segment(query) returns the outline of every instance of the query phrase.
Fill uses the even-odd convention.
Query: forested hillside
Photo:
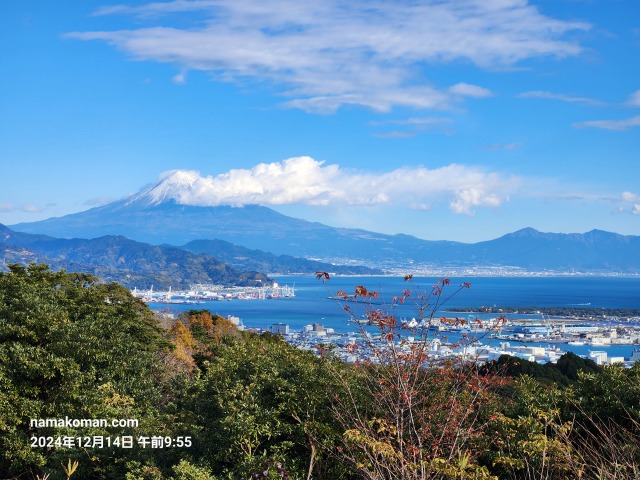
[[[166,246],[156,246],[134,241],[121,236],[107,236],[91,239],[66,239],[15,232],[0,224],[0,261],[0,270],[5,269],[5,263],[19,263],[25,265],[34,262],[46,262],[54,269],[64,269],[89,273],[107,282],[116,282],[129,288],[147,289],[153,284],[157,289],[188,288],[191,284],[202,283],[248,286],[264,286],[273,283],[265,274],[255,271],[240,271],[212,256],[192,253],[176,247]]]
[[[90,275],[50,271],[45,265],[13,266],[0,275],[0,479],[125,479],[129,480],[248,479],[577,479],[633,479],[640,470],[639,424],[640,368],[600,367],[568,354],[554,368],[506,358],[480,367],[472,363],[425,363],[429,356],[418,346],[386,352],[382,363],[349,365],[332,358],[329,344],[320,358],[312,352],[295,349],[277,336],[239,332],[230,321],[201,310],[188,311],[176,319],[155,316],[123,286],[99,283]],[[137,419],[137,426],[40,425],[42,419]],[[395,327],[392,315],[381,314],[381,335],[393,334]],[[359,286],[356,295],[372,295]]]

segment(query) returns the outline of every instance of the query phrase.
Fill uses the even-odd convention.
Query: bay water
[[[353,317],[359,318],[365,313],[361,305],[350,302],[340,303],[331,297],[341,290],[353,295],[357,285],[379,293],[374,308],[388,309],[394,296],[402,296],[404,291],[409,290],[411,295],[403,305],[396,307],[393,313],[398,319],[419,317],[419,312],[413,301],[421,294],[428,296],[439,277],[415,277],[408,282],[401,277],[383,276],[335,276],[324,283],[313,276],[272,276],[281,286],[286,285],[295,288],[295,296],[285,298],[218,301],[209,301],[199,305],[150,303],[151,309],[167,309],[175,313],[192,309],[206,309],[223,316],[233,315],[239,317],[247,328],[269,329],[274,322],[288,324],[291,331],[300,331],[307,325],[317,323],[341,333],[358,331],[358,325],[350,321],[350,316],[342,307],[348,307]],[[436,312],[437,317],[441,316],[467,318],[468,314],[454,314],[443,310],[453,311],[463,307],[572,307],[640,309],[640,276],[537,276],[533,277],[485,277],[451,278],[440,300],[448,299]],[[591,350],[605,350],[609,356],[630,357],[633,347],[628,345],[617,345],[606,347],[562,345],[558,348],[586,356]],[[509,317],[540,319],[540,316],[515,314]],[[471,287],[458,290],[462,282],[468,282]]]

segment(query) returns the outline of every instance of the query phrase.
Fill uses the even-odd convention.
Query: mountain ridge
[[[536,271],[544,270],[625,273],[640,273],[640,236],[623,235],[596,229],[583,233],[548,233],[527,227],[491,240],[474,243],[467,243],[445,240],[431,241],[404,234],[389,235],[360,229],[338,228],[284,215],[268,207],[257,205],[234,206],[226,205],[185,205],[179,202],[193,193],[199,178],[196,172],[174,171],[158,183],[130,196],[103,206],[64,216],[10,226],[15,231],[59,237],[77,237],[92,238],[108,235],[121,235],[130,239],[155,245],[187,245],[193,241],[219,240],[252,250],[257,250],[278,256],[283,255],[318,260],[331,264],[362,265],[390,270],[395,267],[409,267],[413,265],[448,266],[462,266],[513,267]]]
[[[383,274],[383,270],[355,265],[338,265],[298,258],[290,255],[276,255],[260,250],[250,249],[221,240],[210,240],[203,239],[192,241],[184,245],[177,247],[198,254],[207,254],[223,261],[237,268],[248,270],[289,274],[296,273],[311,273],[319,271],[325,271],[337,274],[362,275]]]
[[[181,288],[185,288],[194,283],[211,283],[246,286],[262,286],[269,285],[273,282],[264,274],[253,271],[238,271],[221,261],[205,254],[196,254],[177,247],[163,246],[156,246],[134,241],[122,236],[111,235],[90,239],[61,239],[48,236],[15,232],[0,223],[0,252],[4,264],[13,263],[48,263],[51,268],[90,273],[105,281],[115,281],[129,288],[154,286],[166,289],[171,286]]]

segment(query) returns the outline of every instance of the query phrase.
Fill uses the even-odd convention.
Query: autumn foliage
[[[164,329],[146,306],[117,284],[101,284],[92,276],[49,271],[45,265],[13,266],[0,275],[0,478],[14,479],[85,480],[122,478],[127,480],[368,479],[632,480],[640,477],[640,365],[598,367],[576,356],[565,355],[552,367],[506,358],[483,365],[467,354],[456,358],[441,356],[433,346],[444,341],[432,326],[439,323],[462,324],[463,320],[438,318],[437,313],[450,297],[471,287],[466,283],[456,286],[445,278],[424,289],[408,274],[405,289],[391,294],[359,285],[333,295],[348,318],[372,322],[359,344],[350,343],[350,351],[361,359],[353,365],[337,360],[329,343],[305,352],[288,344],[280,336],[241,332],[228,320],[205,310],[193,310],[163,321]],[[191,438],[190,448],[33,448],[29,441],[34,434],[82,436],[158,436],[162,438]],[[29,418],[137,418],[139,427],[70,429],[63,427],[32,428]],[[412,307],[418,326],[408,327],[398,315],[400,308]],[[473,345],[474,337],[461,338],[459,350]],[[330,286],[330,275],[318,271],[318,278]]]
[[[379,479],[491,478],[488,469],[478,465],[477,460],[487,448],[486,431],[499,406],[494,390],[504,382],[498,376],[479,372],[473,359],[450,360],[437,356],[430,341],[436,336],[431,329],[439,309],[454,295],[471,285],[463,284],[451,293],[446,290],[450,285],[449,279],[441,279],[427,291],[413,284],[413,277],[409,275],[404,277],[409,287],[385,303],[381,293],[358,284],[352,295],[340,290],[334,296],[351,319],[364,318],[378,330],[372,335],[358,322],[370,359],[359,364],[358,375],[361,380],[357,389],[344,385],[349,394],[343,397],[334,397],[334,411],[344,428],[344,445],[340,450],[341,455],[365,478]],[[416,327],[409,328],[397,319],[397,306],[411,304],[416,314]],[[369,399],[365,407],[362,396]]]

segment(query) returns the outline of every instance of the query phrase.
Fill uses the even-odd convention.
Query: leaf
[[[355,287],[355,295],[358,296],[366,297],[368,292],[367,288],[363,286],[360,285]]]
[[[317,271],[316,273],[315,271],[316,279],[330,280],[330,276],[328,272],[321,271]]]

